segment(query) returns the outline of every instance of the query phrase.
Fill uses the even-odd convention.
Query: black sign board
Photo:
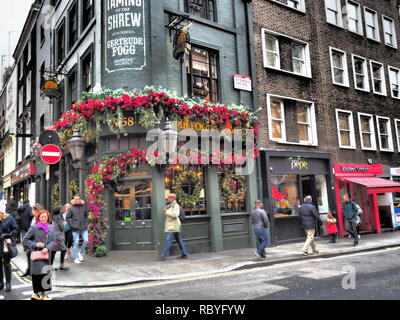
[[[55,131],[47,130],[42,133],[39,138],[39,141],[42,146],[49,145],[47,144],[59,145],[59,137],[57,133]]]
[[[110,73],[122,70],[141,70],[145,67],[146,63],[145,34],[145,0],[135,0],[125,1],[107,0],[105,7],[105,56],[106,70]]]

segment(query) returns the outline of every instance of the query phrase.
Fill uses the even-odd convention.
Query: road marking
[[[172,284],[194,281],[217,278],[222,277],[226,277],[251,273],[254,273],[258,271],[264,271],[305,264],[308,264],[314,262],[319,262],[343,259],[351,257],[375,254],[381,252],[387,252],[400,250],[400,248],[390,248],[374,251],[367,252],[355,253],[351,255],[344,255],[335,257],[327,258],[322,258],[308,259],[304,260],[273,265],[265,267],[261,267],[243,270],[233,271],[215,274],[199,276],[188,278],[174,280],[170,280],[159,282],[154,282],[141,284],[131,285],[125,287],[97,288],[89,288],[85,290],[82,290],[81,294],[88,293],[102,293],[123,291],[127,291],[135,289],[140,289],[153,287],[164,286]]]
[[[19,289],[24,288],[31,287],[31,284],[22,284],[18,285],[14,285],[13,284],[12,289],[16,290],[14,289]]]
[[[347,274],[346,272],[335,270],[329,269],[309,268],[306,268],[302,269],[297,270],[299,271],[308,273],[304,275],[301,275],[301,277],[310,278],[316,280],[322,279],[331,278],[342,275]]]
[[[4,300],[5,299],[3,295],[2,297],[0,294],[0,300]]]

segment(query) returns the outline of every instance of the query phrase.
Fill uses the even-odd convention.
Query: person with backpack
[[[178,258],[184,259],[188,259],[188,252],[185,246],[182,238],[180,233],[181,231],[181,222],[180,217],[183,210],[176,200],[176,194],[171,193],[167,199],[168,203],[164,208],[165,220],[165,231],[167,234],[166,240],[166,244],[160,256],[161,260],[165,261],[167,256],[169,255],[169,251],[171,247],[174,238],[177,242],[181,250],[181,256]],[[184,211],[183,214],[184,217]]]
[[[352,200],[351,200],[349,195],[345,194],[343,197],[343,211],[345,218],[345,230],[353,237],[354,241],[354,242],[353,246],[357,246],[359,243],[357,227],[357,217],[359,210],[356,203]]]
[[[267,258],[265,253],[265,249],[268,244],[268,236],[267,229],[269,225],[268,217],[266,212],[263,208],[263,204],[261,200],[257,200],[255,204],[256,208],[252,211],[250,217],[250,221],[253,227],[256,238],[256,243],[257,249],[254,253],[260,260],[264,260]]]

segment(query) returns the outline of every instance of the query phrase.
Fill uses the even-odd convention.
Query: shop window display
[[[272,176],[272,190],[274,213],[274,217],[279,217],[293,215],[298,215],[298,206],[300,205],[300,201],[298,188],[297,175],[283,175],[281,176]]]

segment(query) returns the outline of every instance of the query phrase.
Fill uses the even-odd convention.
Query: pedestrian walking
[[[343,197],[343,212],[345,216],[345,230],[353,237],[354,241],[353,246],[357,246],[359,243],[358,233],[357,228],[357,215],[359,211],[356,203],[352,200],[351,200],[349,195],[345,194]]]
[[[71,206],[68,210],[67,217],[66,219],[71,228],[73,237],[73,255],[74,263],[79,264],[84,261],[84,256],[86,248],[88,241],[88,212],[84,202],[79,195],[76,195],[71,202]],[[80,235],[83,241],[82,246],[79,252],[79,245]]]
[[[60,251],[61,254],[60,259],[60,265],[59,270],[65,271],[70,269],[65,264],[65,257],[67,252],[67,248],[65,242],[65,235],[64,230],[66,222],[63,218],[61,213],[63,209],[63,206],[59,206],[52,212],[52,224],[55,236],[55,244],[52,249],[51,254],[51,264],[53,267],[54,260],[57,252]]]
[[[11,258],[9,254],[8,249],[7,243],[11,243],[18,231],[18,227],[16,222],[14,218],[8,214],[0,212],[0,291],[4,289],[4,274],[6,281],[6,291],[9,292],[11,291],[11,279],[12,275],[11,270]]]
[[[322,226],[322,221],[315,207],[312,203],[312,196],[305,196],[305,203],[302,204],[299,209],[299,217],[301,226],[303,227],[307,235],[307,239],[303,247],[302,253],[307,256],[310,254],[308,252],[310,247],[312,248],[313,254],[318,254],[319,252],[316,247],[314,240],[315,230],[317,221]]]
[[[20,218],[20,229],[22,236],[28,231],[31,225],[33,217],[32,207],[30,205],[29,200],[25,200],[22,206],[18,209]]]
[[[326,230],[327,234],[332,236],[332,238],[330,241],[330,243],[336,243],[336,238],[338,230],[337,225],[336,226],[337,221],[331,213],[328,213],[327,216],[326,226]]]
[[[31,272],[30,273],[31,257],[31,248],[23,245],[24,247],[24,251],[26,251],[27,263],[27,269],[23,275],[22,276],[22,277],[26,277],[30,276]],[[37,217],[38,213],[43,210],[43,206],[41,204],[37,203],[32,208],[32,215],[33,217],[30,226],[35,225],[36,225]]]
[[[68,260],[71,256],[72,258],[71,250],[73,243],[73,237],[71,228],[68,222],[66,221],[68,209],[69,209],[71,205],[68,203],[69,204],[65,204],[62,210],[62,215],[65,222],[64,232],[65,236],[65,244],[67,248],[67,253],[65,257],[65,260]]]
[[[43,210],[38,212],[36,224],[32,226],[25,235],[23,239],[23,244],[32,249],[31,260],[31,270],[33,293],[32,300],[52,300],[47,294],[47,292],[51,291],[51,270],[49,254],[51,252],[55,242],[55,236],[53,228],[51,224],[51,218],[49,212]],[[36,257],[36,251],[40,252],[40,257]]]
[[[267,229],[269,225],[268,217],[266,212],[263,208],[263,204],[261,200],[257,200],[255,204],[255,209],[251,211],[250,219],[256,238],[256,242],[257,250],[253,253],[261,260],[266,259],[265,249],[268,244],[268,236]]]
[[[188,252],[185,246],[182,238],[180,233],[181,231],[181,222],[179,218],[180,212],[180,207],[176,200],[176,194],[171,193],[167,199],[168,203],[163,209],[165,216],[165,231],[167,235],[166,238],[166,244],[161,254],[160,259],[162,260],[166,260],[166,258],[169,254],[170,249],[172,245],[173,239],[175,239],[179,246],[181,250],[181,254],[180,258],[184,259],[188,258]]]
[[[18,211],[18,204],[16,200],[15,202],[14,196],[10,196],[9,200],[7,202],[6,209],[6,213],[7,213],[13,217],[17,223],[18,227],[20,224],[20,217]],[[19,232],[18,233],[14,235],[16,243],[20,243]]]

